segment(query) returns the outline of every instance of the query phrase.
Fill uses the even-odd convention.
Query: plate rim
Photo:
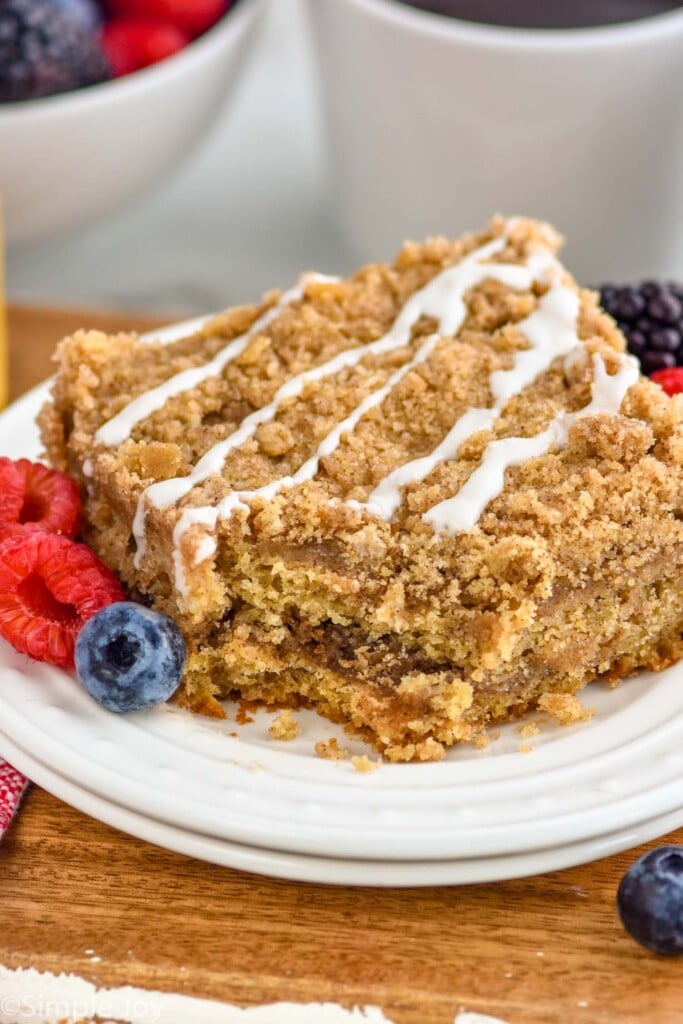
[[[683,826],[683,810],[647,820],[635,828],[619,830],[606,836],[534,852],[494,857],[479,857],[467,860],[381,862],[322,857],[250,846],[157,822],[83,789],[54,770],[35,761],[33,755],[14,744],[0,729],[0,750],[10,754],[20,770],[51,795],[104,824],[170,851],[231,869],[249,872],[268,877],[317,884],[391,888],[455,886],[499,882],[564,870],[602,859],[633,848]]]
[[[56,736],[58,725],[38,735],[44,765],[46,757],[61,765],[61,774],[80,784],[80,779],[89,776],[88,790],[108,800],[111,792],[117,792],[117,803],[172,825],[189,828],[239,843],[299,853],[331,856],[337,854],[356,859],[395,860],[462,858],[474,854],[485,857],[541,848],[550,848],[580,839],[607,833],[621,826],[628,827],[657,813],[666,813],[682,806],[678,765],[672,765],[673,776],[655,790],[647,789],[608,803],[550,818],[539,814],[536,818],[508,825],[493,824],[489,828],[457,822],[440,836],[420,834],[406,838],[396,824],[371,834],[331,828],[329,823],[302,825],[300,820],[292,828],[277,817],[252,816],[245,820],[240,814],[240,804],[263,793],[249,792],[250,785],[264,790],[279,781],[276,773],[258,772],[230,761],[247,788],[239,790],[239,780],[235,781],[236,807],[199,802],[195,794],[190,805],[187,794],[180,795],[174,787],[172,795],[163,792],[163,783],[173,780],[172,770],[152,758],[144,767],[151,775],[142,779],[123,775],[117,762],[124,747],[116,744],[116,736],[88,736],[87,725],[59,703],[59,693],[49,689],[51,684],[66,691],[65,704],[87,707],[93,719],[105,729],[112,724],[115,732],[128,731],[129,719],[117,715],[114,720],[79,688],[73,688],[74,678],[49,666],[34,666],[28,659],[11,653],[13,659],[25,662],[29,670],[23,684],[47,686],[57,703],[47,704],[42,694],[37,700],[21,688],[22,678],[18,679],[19,705],[30,710],[37,705],[43,714],[57,715],[57,723],[66,714],[82,731],[80,738],[105,748],[104,755],[113,758],[117,771]],[[2,655],[9,650],[4,643],[0,646],[0,710],[3,710],[3,724],[10,726],[14,739],[25,747],[35,743],[35,727],[3,694],[8,678],[11,693],[13,669],[2,668]],[[683,748],[683,712],[663,729],[673,730],[676,755],[661,752],[660,729],[645,734],[647,760],[660,765],[664,756],[678,756],[679,748]],[[373,793],[361,784],[372,783],[379,773],[372,777],[360,777],[360,786],[355,791],[368,796]],[[630,760],[629,746],[616,747],[615,756]],[[528,778],[523,775],[516,780],[525,797]],[[130,743],[127,750],[127,762],[132,763],[137,751]],[[391,798],[393,790],[379,790],[381,801]],[[142,729],[140,738],[135,733],[127,733],[143,743],[149,734]],[[563,771],[563,783],[568,784],[573,766]],[[538,776],[540,785],[547,784],[549,772]],[[176,713],[162,706],[156,713],[164,715]],[[200,728],[188,711],[188,726]],[[296,797],[305,809],[308,797]],[[550,789],[542,799],[546,801],[554,796]],[[450,797],[454,787],[442,787]],[[221,820],[220,813],[234,816]]]

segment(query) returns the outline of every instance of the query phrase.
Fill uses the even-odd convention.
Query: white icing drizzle
[[[487,506],[503,489],[506,469],[547,453],[552,447],[565,445],[570,427],[578,418],[603,413],[617,414],[628,390],[639,378],[638,362],[632,357],[623,357],[618,371],[612,375],[608,374],[601,356],[595,355],[593,359],[594,375],[591,402],[580,411],[570,414],[559,412],[544,431],[529,438],[511,437],[491,441],[485,450],[480,463],[456,495],[432,507],[422,517],[437,533],[449,535],[472,529],[476,524]]]
[[[463,414],[439,445],[429,454],[406,463],[390,473],[376,486],[365,502],[346,502],[352,507],[365,508],[386,521],[390,521],[401,503],[402,488],[407,484],[425,479],[439,463],[454,458],[464,441],[480,431],[491,427],[498,415],[497,408],[472,408]]]
[[[495,407],[502,411],[509,400],[535,381],[542,373],[548,370],[555,358],[566,355],[581,345],[577,332],[577,323],[579,311],[579,297],[575,291],[562,284],[553,260],[547,267],[555,269],[555,281],[549,289],[540,299],[534,312],[516,325],[517,329],[528,341],[529,348],[515,353],[511,370],[494,371],[489,377],[489,384],[494,400]]]
[[[376,341],[344,350],[328,361],[292,377],[279,388],[270,403],[248,415],[234,432],[209,449],[187,475],[154,483],[141,494],[132,528],[137,544],[136,565],[140,565],[146,550],[146,510],[151,506],[161,509],[175,504],[212,476],[221,473],[229,454],[253,438],[259,425],[275,418],[282,403],[301,397],[307,384],[355,366],[366,356],[387,354],[411,345],[413,328],[423,316],[436,320],[437,332],[420,342],[414,355],[329,432],[312,455],[294,473],[253,489],[235,490],[214,506],[187,507],[180,513],[173,532],[176,587],[185,598],[189,593],[182,547],[183,535],[194,526],[203,528],[193,555],[197,565],[213,557],[216,551],[215,526],[255,499],[272,500],[279,492],[315,478],[323,458],[332,454],[365,414],[382,403],[403,377],[428,357],[440,337],[456,337],[467,314],[465,293],[487,279],[496,280],[516,290],[529,290],[536,281],[550,286],[530,315],[515,325],[529,345],[513,355],[511,368],[493,372],[489,378],[492,406],[467,409],[432,453],[398,467],[377,485],[365,503],[349,502],[389,521],[400,504],[404,485],[424,479],[440,463],[455,457],[463,443],[475,434],[493,426],[509,401],[549,369],[555,359],[564,356],[566,364],[577,358],[584,349],[578,335],[579,298],[575,291],[562,283],[563,269],[549,249],[532,251],[523,264],[486,262],[506,248],[507,233],[490,241],[435,276],[408,299],[388,332]],[[625,357],[617,373],[609,377],[601,359],[595,356],[592,401],[575,414],[558,413],[544,431],[532,437],[496,438],[487,445],[480,463],[457,494],[428,510],[422,517],[438,532],[448,536],[473,527],[490,501],[503,490],[506,470],[566,443],[568,429],[578,416],[618,411],[625,393],[638,377],[637,362]],[[276,317],[283,307],[301,296],[301,285],[285,294],[279,303],[260,318],[247,333],[226,346],[209,364],[183,372],[137,399],[99,430],[96,439],[105,444],[122,443],[136,424],[162,406],[166,400],[217,374],[246,347],[251,337]]]
[[[338,446],[343,435],[352,431],[363,416],[381,403],[406,375],[427,359],[436,344],[440,339],[438,334],[432,334],[424,341],[413,358],[389,376],[385,384],[361,401],[349,415],[335,426],[320,443],[317,450],[293,475],[280,477],[258,488],[232,492],[214,507],[189,508],[184,510],[174,530],[174,558],[176,573],[176,587],[183,596],[188,597],[188,590],[179,546],[184,532],[194,525],[208,526],[214,530],[218,521],[229,518],[237,508],[249,509],[248,502],[258,498],[271,501],[281,490],[296,486],[312,479],[318,471],[321,459],[333,453]],[[200,564],[204,559],[212,556],[216,548],[215,542],[211,537],[207,546],[203,537],[195,554],[195,564]]]
[[[578,294],[561,282],[561,268],[551,253],[534,253],[529,262],[537,280],[549,276],[554,283],[541,298],[533,312],[514,326],[528,340],[529,348],[515,353],[510,370],[493,371],[488,380],[494,403],[490,408],[471,408],[463,414],[436,448],[428,455],[411,461],[399,467],[380,481],[364,503],[350,503],[357,507],[366,506],[371,512],[389,522],[401,503],[402,489],[405,485],[425,479],[441,462],[453,459],[464,442],[482,430],[491,428],[511,397],[518,394],[550,367],[555,358],[566,354],[581,346],[576,330],[579,305]]]
[[[436,533],[451,535],[470,529],[475,525],[486,507],[503,489],[506,468],[519,465],[546,452],[554,445],[560,443],[561,435],[558,425],[554,419],[545,431],[529,438],[513,437],[495,440],[488,444],[478,466],[455,496],[434,506],[421,517],[431,525]]]
[[[346,368],[355,366],[366,356],[387,354],[409,345],[414,325],[424,316],[436,319],[438,334],[446,337],[454,335],[459,331],[467,312],[464,296],[473,287],[487,279],[494,279],[520,291],[530,288],[538,274],[538,259],[551,260],[550,253],[534,254],[527,265],[484,262],[503,250],[508,241],[505,234],[490,241],[438,274],[409,298],[388,332],[376,341],[343,351],[325,363],[294,376],[283,384],[269,404],[249,415],[234,432],[208,450],[188,475],[154,483],[141,494],[133,523],[133,532],[137,545],[135,565],[139,568],[146,551],[145,524],[147,504],[159,509],[175,504],[198,485],[221,470],[229,453],[253,437],[259,425],[273,418],[284,401],[299,397],[307,383],[331,376]],[[325,438],[317,454],[318,459],[329,452],[321,449],[329,440]],[[233,508],[245,504],[235,496]]]
[[[186,599],[189,595],[189,588],[187,583],[184,558],[181,548],[181,543],[184,533],[192,526],[202,525],[209,532],[199,540],[195,554],[195,566],[213,557],[217,549],[217,542],[211,532],[215,530],[218,518],[218,508],[211,506],[204,507],[184,510],[175,525],[173,533],[173,558],[176,590]],[[136,555],[136,565],[141,556],[140,548]]]
[[[219,351],[210,362],[179,372],[159,385],[135,398],[115,416],[103,424],[95,434],[95,442],[110,447],[119,445],[129,438],[136,425],[161,409],[169,399],[197,387],[205,380],[219,375],[228,364],[236,359],[246,348],[252,338],[267,327],[288,305],[301,298],[303,289],[300,285],[282,294],[279,301],[254,322],[248,331],[237,337]]]
[[[629,355],[621,356],[621,364],[617,372],[612,375],[608,375],[604,362],[600,356],[596,354],[593,358],[593,365],[594,373],[591,402],[581,410],[572,414],[565,414],[568,429],[577,418],[589,415],[595,415],[603,413],[618,414],[622,403],[628,391],[638,380],[640,376],[639,364],[636,358]]]
[[[198,544],[195,554],[195,564],[200,564],[213,556],[216,549],[216,542],[214,538],[210,536],[204,536]]]

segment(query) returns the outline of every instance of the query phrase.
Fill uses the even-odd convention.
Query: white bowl
[[[494,212],[531,215],[552,220],[568,236],[567,263],[586,282],[675,275],[683,271],[683,109],[683,8],[628,23],[602,27],[557,30],[519,29],[476,24],[418,10],[396,0],[307,0],[317,47],[331,154],[331,188],[340,225],[359,260],[390,253],[405,238],[477,228]]]
[[[106,216],[148,189],[183,161],[213,122],[235,82],[252,43],[264,0],[240,0],[236,7],[203,36],[177,55],[122,79],[43,99],[0,105],[0,189],[8,242],[26,243],[52,236]]]

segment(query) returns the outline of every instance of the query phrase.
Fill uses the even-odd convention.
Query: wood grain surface
[[[267,879],[206,864],[153,847],[84,816],[35,787],[0,849],[0,965],[77,973],[102,986],[127,984],[250,1005],[286,1000],[379,1005],[395,1024],[450,1024],[460,1009],[495,1015],[513,1024],[683,1024],[683,961],[660,959],[639,948],[621,929],[615,910],[615,892],[621,874],[644,848],[578,868],[524,880],[456,888],[380,890],[314,886]],[[133,316],[14,309],[10,317],[12,393],[16,396],[50,372],[49,356],[56,339],[82,323],[110,329],[150,326],[151,321]],[[683,829],[665,838],[683,844]]]

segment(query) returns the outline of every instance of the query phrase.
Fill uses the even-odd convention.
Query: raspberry
[[[99,560],[90,549],[65,537],[37,530],[24,532],[0,543],[0,635],[18,651],[38,660],[66,668],[73,668],[75,639],[85,622],[100,609],[114,602],[124,600],[124,594],[116,578]]]
[[[635,286],[604,285],[600,290],[602,306],[615,319],[625,335],[629,351],[640,360],[643,372],[648,374],[683,365],[683,284],[647,281]]]
[[[25,459],[14,461],[0,456],[0,540],[29,528],[40,529],[74,538],[79,531],[81,506],[78,487],[71,478],[58,471]]]
[[[25,488],[24,480],[20,471],[12,460],[1,456],[0,461],[0,536],[7,536],[18,527],[24,502]]]
[[[108,9],[116,16],[134,16],[147,17],[172,24],[192,38],[202,34],[224,15],[230,5],[230,0],[108,0]]]
[[[651,379],[660,385],[665,392],[671,396],[683,392],[683,367],[674,367],[656,371],[651,375]]]
[[[189,36],[173,24],[148,18],[130,16],[117,18],[105,25],[101,35],[101,41],[114,75],[118,77],[126,75],[163,60],[184,48],[190,41]]]
[[[103,81],[111,76],[96,36],[83,22],[82,14],[77,14],[72,8],[56,0],[1,0],[0,5],[0,102],[10,102],[55,94]]]

